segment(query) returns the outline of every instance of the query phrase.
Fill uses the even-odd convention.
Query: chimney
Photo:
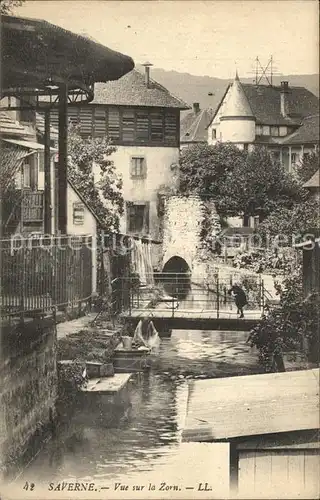
[[[145,67],[145,84],[147,88],[150,88],[150,67],[154,65],[149,62],[147,62],[141,65]]]
[[[289,114],[289,105],[288,98],[289,88],[288,81],[283,81],[281,82],[280,99],[281,115],[286,118]]]
[[[200,107],[199,103],[195,102],[194,104],[193,102],[193,111],[195,114],[199,113],[200,109]]]

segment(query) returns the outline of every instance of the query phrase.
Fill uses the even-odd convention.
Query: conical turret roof
[[[241,83],[238,76],[237,72],[235,78],[230,90],[230,94],[223,114],[223,118],[232,117],[243,117],[254,118],[252,110]]]

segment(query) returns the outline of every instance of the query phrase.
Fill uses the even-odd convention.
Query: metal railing
[[[92,242],[91,238],[63,236],[48,238],[24,238],[5,240],[0,240],[1,264],[1,288],[0,309],[2,319],[7,318],[33,316],[37,313],[45,313],[53,310],[79,307],[81,303],[89,300],[92,294],[92,252],[90,246]]]
[[[136,277],[132,278],[119,278],[117,282],[117,290],[113,292],[112,300],[117,304],[116,310],[131,315],[138,311],[153,309],[174,317],[177,311],[190,313],[203,312],[211,312],[218,318],[223,313],[237,314],[237,308],[234,297],[228,293],[233,283],[231,277],[222,277],[217,274],[210,282],[207,277],[196,276],[186,273],[153,273],[155,286],[147,286],[139,282]],[[251,276],[244,279],[240,285],[246,294],[248,302],[244,308],[247,313],[263,314],[268,301],[263,279],[259,276]]]

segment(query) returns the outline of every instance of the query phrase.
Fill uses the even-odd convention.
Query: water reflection
[[[187,377],[238,375],[253,372],[257,369],[256,356],[245,343],[247,336],[245,332],[174,331],[171,339],[164,339],[152,359],[152,368],[148,373],[134,375],[127,388],[122,394],[114,397],[85,393],[79,398],[71,416],[60,428],[55,439],[50,442],[25,472],[22,479],[43,482],[73,478],[83,479],[88,478],[115,480],[124,474],[130,475],[136,472],[155,471],[160,465],[164,467],[170,457],[171,464],[178,459],[181,446],[181,431],[183,427],[186,410],[188,387]]]

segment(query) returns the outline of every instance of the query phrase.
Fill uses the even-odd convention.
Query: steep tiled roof
[[[225,109],[223,113],[223,117],[246,117],[250,118],[254,116],[254,115],[247,97],[242,85],[237,75],[231,87]]]
[[[319,188],[320,186],[320,169],[318,169],[318,170],[304,185],[305,188]]]
[[[150,78],[150,87],[146,87],[144,75],[135,69],[130,72],[118,80],[105,83],[95,83],[94,90],[94,99],[91,104],[98,104],[132,106],[159,107],[185,109],[189,109],[188,105],[178,98],[173,96],[167,89]]]
[[[286,96],[288,100],[289,117],[283,117],[281,113],[281,86],[260,85],[241,83],[242,87],[248,100],[257,124],[274,125],[299,125],[302,119],[308,116],[319,112],[319,99],[310,91],[303,87],[289,87],[288,92]],[[220,107],[223,100],[232,84],[229,84],[222,99],[216,109],[214,116]]]
[[[242,84],[243,88],[247,97],[254,115],[256,117],[257,123],[275,125],[295,123],[299,124],[303,118],[318,111],[319,107],[319,99],[308,90],[302,87],[289,87],[289,92],[285,95],[288,100],[289,114],[289,118],[286,118],[281,115],[281,105],[280,101],[281,91],[281,87],[277,87],[262,85]]]
[[[212,118],[213,114],[213,109],[205,109],[195,113],[196,112],[191,112],[184,116],[180,123],[180,142],[207,142],[207,137],[208,133],[207,128]]]
[[[282,140],[281,143],[286,145],[295,144],[309,144],[307,143],[315,144],[319,143],[319,114],[317,115],[309,116],[304,119],[299,129],[292,134]]]

